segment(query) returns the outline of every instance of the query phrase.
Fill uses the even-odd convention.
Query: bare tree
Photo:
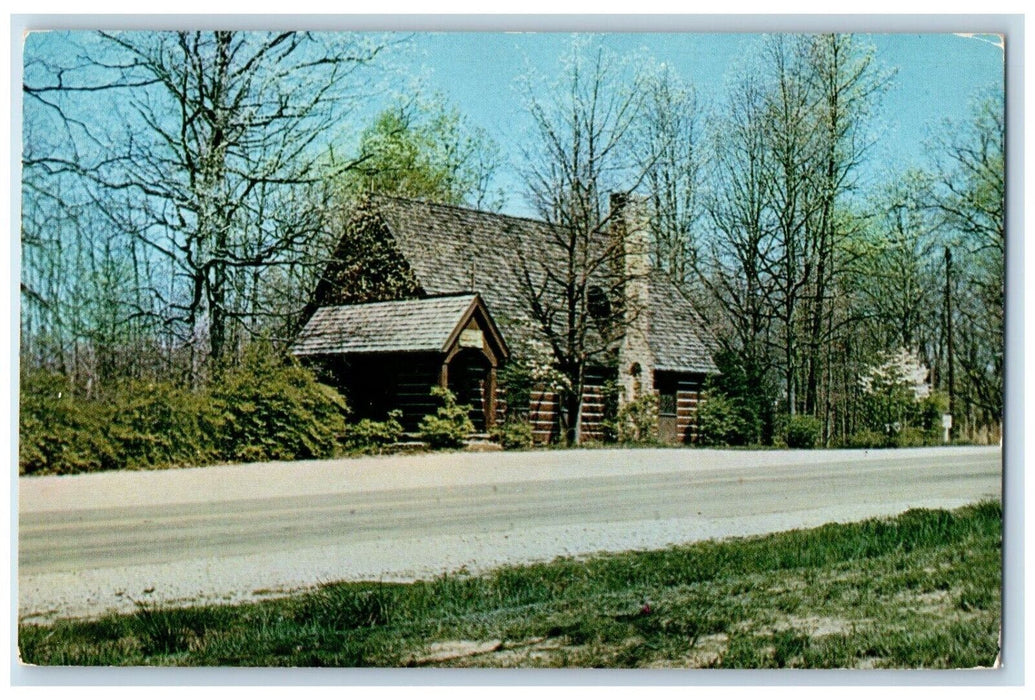
[[[531,318],[550,345],[555,366],[567,379],[560,396],[562,431],[568,443],[576,442],[587,367],[593,363],[601,364],[635,311],[623,304],[625,276],[617,261],[624,252],[624,240],[609,234],[608,192],[635,190],[656,158],[648,156],[638,164],[629,162],[626,146],[643,106],[643,75],[603,49],[577,37],[564,63],[562,79],[542,98],[535,77],[525,87],[526,104],[534,125],[533,142],[525,149],[525,179],[528,201],[543,220],[555,225],[545,250],[525,251],[520,272]]]
[[[646,95],[643,110],[634,134],[632,160],[644,174],[643,187],[650,211],[653,267],[684,287],[696,285],[695,273],[699,252],[698,228],[703,214],[703,171],[706,164],[702,110],[694,86],[684,84],[668,66],[660,66],[644,83]]]
[[[297,265],[322,225],[320,208],[312,206],[313,194],[327,173],[318,166],[327,129],[339,121],[366,86],[356,71],[373,60],[383,46],[349,34],[209,32],[125,32],[66,37],[70,44],[80,41],[77,58],[67,65],[40,65],[27,72],[23,89],[28,110],[41,110],[68,135],[60,149],[26,155],[25,167],[74,175],[114,227],[135,239],[150,261],[150,289],[166,325],[194,359],[204,355],[217,367],[232,350],[233,337],[245,320],[280,310],[259,308],[247,286],[271,269]],[[113,106],[105,120],[96,111],[103,98]],[[167,270],[167,280],[154,276]]]
[[[965,381],[960,388],[972,425],[994,423],[1002,420],[1003,398],[1005,258],[1006,233],[1005,222],[1005,134],[1003,97],[987,93],[973,104],[971,121],[963,124],[946,123],[943,135],[935,144],[937,179],[934,202],[952,250],[953,268],[959,270],[953,302],[954,313],[959,315],[955,336],[949,346],[956,348],[955,360],[963,372]]]
[[[770,404],[766,389],[771,383],[771,374],[776,366],[770,351],[775,344],[775,281],[769,267],[779,248],[778,227],[771,206],[771,153],[768,146],[764,87],[754,74],[746,74],[732,86],[724,114],[714,118],[710,126],[713,163],[711,187],[705,205],[708,214],[706,239],[698,270],[713,305],[717,305],[719,313],[712,314],[719,326],[717,336],[729,352],[741,359],[746,380],[757,389],[759,402]]]
[[[853,261],[849,286],[854,294],[856,333],[871,357],[877,353],[899,348],[917,352],[929,363],[933,354],[930,341],[936,331],[933,327],[941,291],[941,242],[927,213],[922,199],[926,184],[924,178],[918,174],[886,187],[868,207],[875,213],[864,233],[854,241],[860,255]]]
[[[830,390],[829,346],[832,340],[831,291],[840,272],[842,243],[849,233],[840,224],[850,220],[839,216],[839,208],[847,206],[846,199],[856,190],[858,170],[876,139],[870,130],[870,118],[877,102],[893,74],[879,68],[874,59],[874,50],[849,34],[823,34],[807,38],[807,78],[816,97],[814,124],[819,143],[815,168],[817,174],[814,214],[807,223],[807,255],[814,263],[814,273],[809,292],[805,323],[806,345],[804,410],[817,415],[821,408],[829,436]],[[820,406],[820,383],[825,375],[824,406]]]
[[[799,410],[800,333],[802,300],[813,273],[813,261],[808,255],[806,235],[808,221],[816,212],[815,166],[820,143],[814,125],[816,99],[808,80],[806,39],[800,36],[772,35],[765,39],[761,54],[761,67],[769,81],[765,91],[765,117],[768,158],[769,197],[778,239],[774,257],[766,262],[767,270],[773,281],[776,303],[775,314],[779,324],[779,346],[787,412],[793,415]]]
[[[835,337],[850,323],[842,308],[834,310],[839,281],[854,254],[844,243],[856,234],[857,218],[849,215],[858,169],[872,143],[867,120],[889,76],[877,69],[870,52],[851,37],[839,35],[773,35],[760,40],[756,54],[748,56],[711,126],[712,163],[707,202],[706,259],[700,262],[701,279],[722,311],[727,346],[741,358],[749,381],[765,387],[771,374],[777,371],[784,391],[783,409],[792,414],[802,411],[824,418],[829,438]]]

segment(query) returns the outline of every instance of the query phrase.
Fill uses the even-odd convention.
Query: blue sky
[[[951,34],[880,34],[863,36],[876,47],[876,60],[883,66],[897,72],[883,100],[878,127],[881,135],[867,167],[876,178],[923,164],[927,135],[947,120],[966,120],[970,101],[978,91],[990,87],[1003,90],[1003,50],[994,44],[998,37],[967,38]],[[560,58],[572,41],[569,33],[459,33],[414,34],[408,70],[423,76],[425,90],[442,93],[475,124],[482,127],[502,146],[506,166],[496,179],[508,194],[505,210],[517,214],[528,214],[519,191],[519,181],[510,168],[520,163],[519,145],[528,125],[515,84],[530,66],[540,75],[557,76]],[[693,82],[700,97],[711,104],[721,101],[727,80],[733,76],[738,61],[760,37],[756,34],[690,33],[679,34],[617,33],[602,35],[601,42],[620,55],[643,52],[672,66],[683,79]]]
[[[542,89],[560,76],[560,57],[571,47],[571,33],[418,32],[396,37],[408,39],[389,54],[389,89],[354,113],[344,129],[354,136],[399,93],[411,93],[416,83],[424,94],[440,93],[475,125],[482,127],[502,149],[503,163],[494,183],[506,196],[504,211],[525,216],[531,213],[525,204],[516,168],[521,164],[521,144],[528,139],[529,124],[516,83],[530,70],[544,77]],[[967,38],[951,34],[897,34],[860,35],[875,47],[877,64],[896,72],[874,126],[880,135],[862,177],[882,180],[925,163],[925,140],[946,120],[961,121],[967,119],[969,103],[980,89],[1003,89],[1003,50],[995,44],[999,37]],[[760,34],[712,33],[609,33],[595,36],[618,56],[647,55],[670,66],[682,79],[693,83],[706,107],[722,103],[727,82],[735,76],[740,59],[750,53]],[[61,54],[70,48],[59,36],[34,35],[28,52]],[[103,99],[93,105],[105,116],[112,107]]]

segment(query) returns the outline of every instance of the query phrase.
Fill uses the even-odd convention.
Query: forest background
[[[944,35],[529,35],[57,32],[29,35],[24,56],[22,171],[21,392],[22,469],[43,472],[171,462],[320,455],[334,450],[348,419],[347,406],[294,368],[271,361],[292,337],[315,282],[340,237],[344,211],[371,190],[544,218],[590,234],[602,225],[610,191],[633,191],[645,197],[651,212],[653,261],[693,299],[720,343],[720,375],[702,409],[705,443],[785,444],[791,423],[825,445],[909,445],[939,438],[942,414],[952,414],[954,440],[997,441],[1002,429],[1005,232],[1005,87],[1000,37]],[[293,396],[291,404],[270,405],[274,396]]]

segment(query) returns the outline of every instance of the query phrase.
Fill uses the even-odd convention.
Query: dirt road
[[[339,579],[407,580],[465,567],[473,571],[507,563],[766,532],[897,513],[910,507],[951,507],[1000,495],[1001,455],[999,448],[941,448],[887,451],[758,452],[690,450],[598,450],[404,456],[19,479],[19,610],[23,621],[95,614],[111,608],[131,609],[136,601],[186,602],[243,600]]]

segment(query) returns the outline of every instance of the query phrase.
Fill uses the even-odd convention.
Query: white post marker
[[[942,415],[942,426],[944,430],[944,442],[949,444],[950,438],[950,430],[952,426],[952,415],[947,413]]]

